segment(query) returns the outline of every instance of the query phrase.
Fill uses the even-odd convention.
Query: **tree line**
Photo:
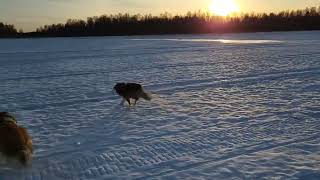
[[[8,30],[9,26],[12,34],[23,36],[40,37],[59,37],[82,36],[99,36],[122,35],[140,35],[165,34],[217,33],[240,32],[282,31],[318,30],[320,30],[320,8],[313,7],[302,10],[283,11],[278,13],[249,13],[226,17],[214,16],[207,12],[198,11],[193,13],[189,12],[184,15],[172,15],[168,13],[163,13],[158,16],[154,16],[150,14],[144,15],[137,14],[135,15],[125,14],[94,16],[96,17],[88,17],[86,21],[78,19],[70,19],[64,24],[58,24],[46,25],[37,29],[35,32],[29,33],[17,33],[13,25],[5,25]],[[0,34],[3,32],[1,24],[0,25]]]
[[[18,32],[17,31],[15,27],[14,26],[14,25],[5,24],[1,22],[0,23],[0,37],[11,37],[16,36]]]

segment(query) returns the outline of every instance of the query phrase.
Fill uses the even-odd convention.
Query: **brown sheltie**
[[[130,99],[134,99],[134,105],[135,105],[137,101],[141,98],[142,98],[149,101],[151,100],[151,96],[150,94],[145,92],[143,88],[140,84],[132,83],[117,83],[114,87],[114,89],[117,93],[119,95],[125,99],[128,103],[130,106],[131,104]]]
[[[25,166],[29,164],[32,158],[33,149],[32,144],[32,140],[27,131],[25,128],[18,126],[16,119],[10,114],[6,112],[0,112],[0,152],[5,158],[18,160],[21,164]]]

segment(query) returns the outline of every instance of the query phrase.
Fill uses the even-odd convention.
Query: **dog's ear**
[[[116,84],[113,88],[115,89],[119,87],[120,85],[121,84],[117,83]]]
[[[113,87],[118,88],[126,86],[126,83],[118,83]]]
[[[0,121],[8,120],[8,119],[16,123],[17,123],[17,121],[15,117],[11,114],[7,112],[1,112],[0,115]]]

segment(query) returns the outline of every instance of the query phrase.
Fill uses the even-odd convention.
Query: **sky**
[[[37,28],[46,24],[63,23],[68,19],[82,19],[86,20],[87,17],[98,16],[105,14],[127,13],[134,14],[145,14],[150,13],[157,15],[164,12],[168,12],[172,14],[184,14],[188,11],[207,10],[212,2],[212,0],[0,0],[0,22],[2,22],[15,25],[17,29],[22,29],[26,32],[33,31]],[[277,12],[282,10],[301,9],[308,7],[320,6],[320,0],[235,0],[241,12]]]

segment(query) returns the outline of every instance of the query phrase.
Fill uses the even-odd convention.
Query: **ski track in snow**
[[[320,53],[319,31],[313,32],[261,33],[217,36],[213,35],[157,36],[138,38],[121,37],[0,40],[0,110],[13,112],[21,125],[26,126],[33,138],[35,151],[32,166],[25,169],[11,165],[0,165],[0,180],[21,179],[31,180],[52,179],[242,179],[320,179]],[[119,81],[133,81],[142,83],[153,95],[152,102],[140,101],[135,108],[120,105],[120,98],[112,92],[113,85]],[[225,44],[213,39],[241,39]],[[244,43],[258,38],[259,44]],[[164,39],[184,39],[176,41]]]

